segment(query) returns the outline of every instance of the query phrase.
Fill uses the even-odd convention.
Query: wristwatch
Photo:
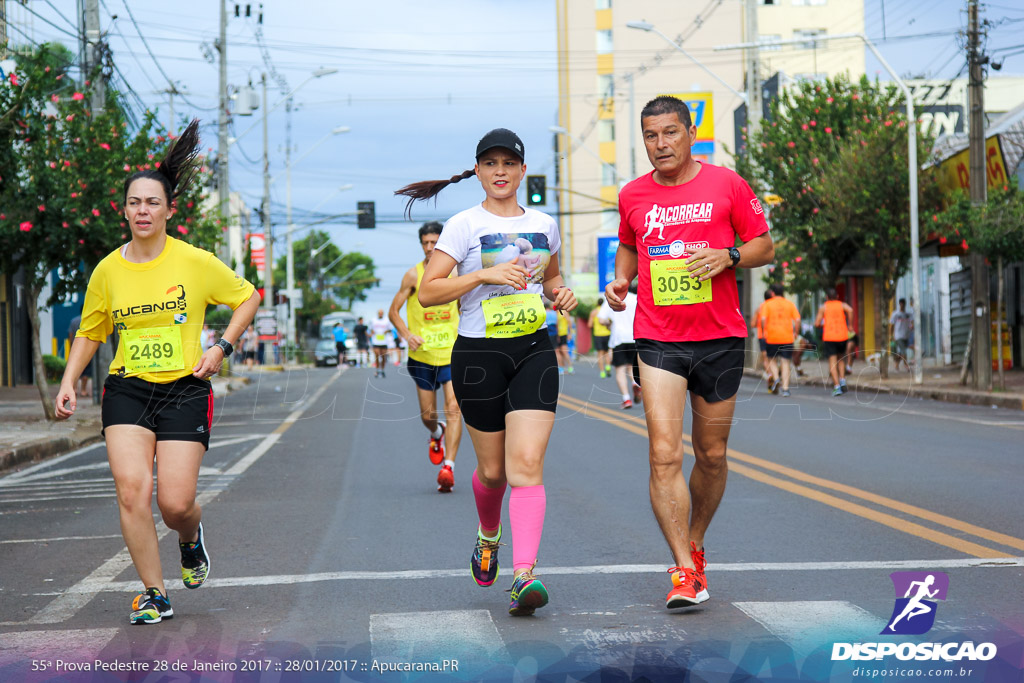
[[[741,255],[739,251],[736,247],[732,247],[727,250],[732,261],[732,263],[729,267],[734,269],[741,259]]]
[[[233,352],[233,346],[228,342],[222,338],[216,342],[215,346],[219,347],[222,351],[225,358],[229,357]]]

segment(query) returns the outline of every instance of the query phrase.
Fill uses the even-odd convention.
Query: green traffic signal
[[[542,175],[532,175],[527,177],[527,205],[544,205],[546,202],[546,176]]]

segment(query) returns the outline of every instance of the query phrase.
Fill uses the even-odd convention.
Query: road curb
[[[1007,395],[992,393],[952,389],[944,387],[913,386],[909,387],[894,387],[863,383],[848,379],[849,386],[858,391],[871,391],[882,393],[970,405],[996,407],[1024,411],[1024,399],[1017,394]],[[791,381],[796,385],[828,389],[832,388],[829,382],[823,379],[818,380],[808,377],[792,377]],[[760,370],[744,369],[744,376],[760,379],[764,376]]]
[[[0,473],[6,472],[14,468],[48,459],[94,443],[102,439],[100,422],[97,418],[94,425],[83,425],[72,434],[42,439],[6,450],[0,450]],[[214,383],[213,388],[215,398],[221,398],[251,383],[251,378],[244,377],[234,377],[225,382]]]

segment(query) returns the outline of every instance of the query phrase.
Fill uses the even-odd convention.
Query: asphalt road
[[[1021,413],[855,393],[836,399],[823,390],[797,387],[789,399],[771,396],[756,381],[744,380],[732,433],[728,490],[706,540],[711,601],[690,610],[665,611],[670,556],[649,508],[646,431],[641,410],[621,411],[614,383],[584,365],[567,377],[546,464],[547,518],[537,571],[551,591],[551,604],[528,619],[507,616],[509,570],[489,589],[479,589],[468,574],[477,518],[469,484],[475,457],[467,436],[457,461],[455,493],[437,494],[411,380],[397,368],[383,380],[360,368],[269,374],[217,403],[212,442],[199,481],[212,568],[209,583],[195,592],[179,587],[175,538],[160,522],[162,558],[176,618],[153,626],[128,626],[129,603],[140,585],[120,538],[114,489],[101,444],[0,478],[0,681],[45,680],[594,680],[861,680],[865,669],[896,669],[886,680],[1020,681],[1024,667],[1024,506],[1024,418]],[[891,618],[897,593],[889,574],[903,570],[949,576],[948,594],[934,606],[934,626],[922,635],[878,635]],[[998,652],[990,661],[832,661],[836,643],[993,642]]]

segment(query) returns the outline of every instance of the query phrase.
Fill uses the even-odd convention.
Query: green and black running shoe
[[[186,588],[193,589],[200,587],[207,579],[210,568],[210,560],[206,550],[203,526],[200,522],[197,539],[194,543],[178,543],[181,556],[181,570],[183,583]]]
[[[130,616],[130,624],[154,624],[173,617],[173,611],[168,599],[161,593],[159,589],[154,587],[148,589],[134,598],[132,605],[133,610]]]
[[[528,616],[533,614],[535,610],[544,606],[548,603],[549,597],[545,586],[538,578],[533,575],[532,568],[515,577],[511,590],[511,597],[509,611],[510,616]]]

